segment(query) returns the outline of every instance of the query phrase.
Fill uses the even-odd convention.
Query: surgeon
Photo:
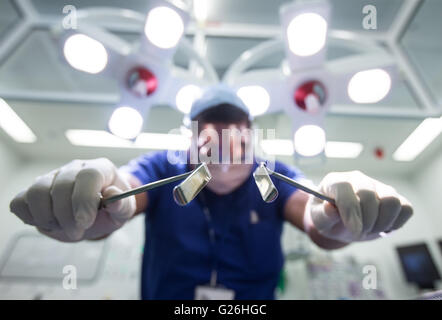
[[[10,203],[10,210],[25,223],[34,226],[44,235],[65,242],[104,239],[122,226],[139,213],[145,214],[145,239],[141,283],[141,298],[146,299],[272,299],[284,261],[281,245],[281,233],[285,220],[305,232],[315,244],[324,249],[338,249],[355,242],[372,240],[402,227],[412,215],[412,205],[393,188],[371,178],[358,171],[329,173],[322,180],[318,188],[324,194],[335,199],[336,206],[313,197],[279,180],[273,181],[280,195],[271,204],[263,201],[252,174],[258,165],[257,161],[239,163],[234,159],[243,159],[247,150],[246,135],[242,135],[240,143],[234,144],[232,138],[217,151],[230,150],[229,161],[213,161],[207,164],[213,178],[192,202],[182,207],[173,201],[172,192],[177,182],[117,201],[99,210],[100,196],[108,197],[153,181],[184,173],[194,169],[196,164],[190,162],[190,155],[182,162],[170,161],[167,151],[143,155],[118,169],[109,159],[75,160],[38,178],[28,189],[18,194]],[[210,156],[216,149],[208,150],[208,146],[227,129],[242,132],[250,128],[251,120],[248,109],[233,91],[225,85],[216,85],[209,88],[191,107],[190,118],[198,123],[199,137],[192,137],[192,147],[201,155]],[[302,174],[296,169],[275,161],[274,170],[294,179],[302,179]]]

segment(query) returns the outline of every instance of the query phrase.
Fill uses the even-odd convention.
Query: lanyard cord
[[[216,236],[212,217],[205,198],[203,192],[200,192],[200,198],[202,203],[202,207],[208,227],[208,231],[212,254],[212,268],[210,280],[210,286],[215,287],[217,284],[217,279],[218,259],[216,249]],[[221,234],[221,240],[220,244],[223,245],[225,237],[225,234]],[[225,231],[226,234],[230,227],[229,222]]]

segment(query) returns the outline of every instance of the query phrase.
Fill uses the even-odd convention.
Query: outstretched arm
[[[113,163],[107,159],[101,158],[92,160],[75,160],[58,169],[52,171],[45,175],[38,177],[31,186],[16,196],[10,203],[10,210],[25,223],[35,226],[42,233],[57,240],[69,242],[98,239],[105,237],[122,226],[137,213],[144,211],[147,205],[147,199],[146,195],[133,196],[125,198],[110,204],[104,208],[98,208],[101,200],[100,196],[107,197],[118,194],[131,188],[132,185],[140,184],[135,179],[117,169]]]
[[[336,206],[310,195],[297,191],[288,199],[284,209],[285,218],[294,225],[308,234],[313,241],[319,246],[326,249],[336,249],[355,241],[364,241],[379,238],[383,233],[387,233],[402,227],[412,215],[413,209],[409,201],[393,188],[365,175],[357,170],[350,172],[333,172],[325,176],[319,187],[322,193],[335,199]]]

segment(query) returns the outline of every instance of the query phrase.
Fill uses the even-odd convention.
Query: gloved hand
[[[100,192],[105,198],[114,195],[131,188],[126,177],[120,173],[112,162],[107,159],[101,158],[92,160],[74,160],[66,165],[45,175],[38,177],[34,183],[26,190],[18,194],[10,203],[10,210],[18,216],[24,223],[36,226],[40,232],[58,240],[70,242],[85,239],[95,239],[107,235],[120,227],[136,213],[136,203],[134,195],[110,204],[105,208],[98,210],[100,199]]]
[[[397,193],[393,188],[367,176],[358,171],[350,172],[336,172],[327,174],[320,184],[320,192],[335,199],[336,207],[329,203],[315,197],[311,196],[307,202],[305,218],[313,224],[320,234],[327,238],[347,243],[355,241],[363,241],[378,238],[381,232],[387,233],[403,226],[406,221],[412,216],[413,210],[409,201]]]

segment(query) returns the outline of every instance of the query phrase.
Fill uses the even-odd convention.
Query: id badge
[[[202,286],[197,286],[195,289],[195,300],[233,300],[235,295],[235,293],[233,290],[222,287],[216,286],[216,287],[208,285],[200,285]]]

